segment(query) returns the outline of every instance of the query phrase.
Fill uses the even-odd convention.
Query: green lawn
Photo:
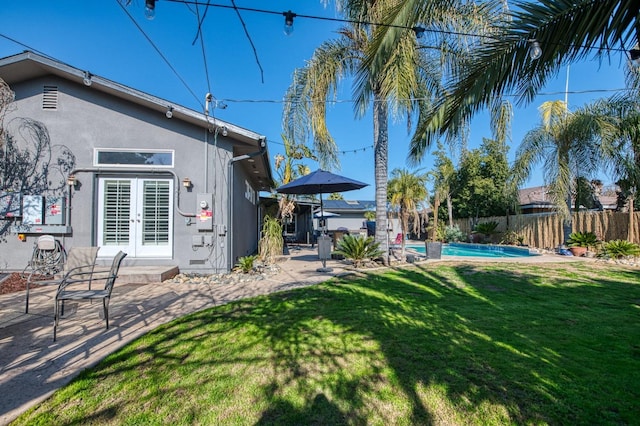
[[[362,424],[385,425],[441,424],[638,424],[640,420],[640,271],[593,263],[536,265],[504,263],[469,265],[431,264],[331,282],[307,288],[239,302],[193,314],[162,327],[117,352],[20,419],[15,424],[250,424]]]

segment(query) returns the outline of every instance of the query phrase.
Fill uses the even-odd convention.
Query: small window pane
[[[99,150],[96,154],[96,165],[125,166],[135,165],[139,166],[158,167],[173,167],[173,152],[169,151],[144,152],[140,151],[121,151]]]

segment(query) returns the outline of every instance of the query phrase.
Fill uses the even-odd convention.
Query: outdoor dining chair
[[[99,247],[72,247],[67,254],[65,262],[59,268],[46,270],[42,268],[33,269],[27,277],[26,286],[26,290],[25,313],[28,313],[29,305],[30,287],[33,285],[41,286],[48,285],[59,285],[64,277],[69,271],[74,270],[76,274],[83,273],[90,277],[94,269]]]
[[[120,250],[113,259],[109,272],[94,269],[89,273],[75,270],[71,270],[65,275],[60,283],[55,296],[53,340],[56,341],[57,333],[57,328],[60,317],[64,314],[64,302],[68,300],[83,301],[102,300],[104,316],[107,330],[109,327],[109,313],[108,309],[112,291],[115,283],[122,260],[128,255]],[[97,283],[104,283],[102,286],[98,287]]]

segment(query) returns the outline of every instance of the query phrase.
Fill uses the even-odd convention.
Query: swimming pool
[[[507,246],[501,246],[485,244],[455,243],[451,243],[442,245],[442,256],[476,257],[505,258],[522,257],[534,256],[537,254],[531,254],[528,248]],[[425,254],[425,244],[409,244],[405,246],[421,254]]]

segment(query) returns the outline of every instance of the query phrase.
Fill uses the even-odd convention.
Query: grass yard
[[[117,352],[17,420],[15,424],[89,424],[146,425],[161,424],[302,425],[367,424],[378,425],[455,424],[638,424],[640,420],[640,271],[584,262],[565,264],[431,264],[329,282],[320,285],[216,307],[167,324]]]

